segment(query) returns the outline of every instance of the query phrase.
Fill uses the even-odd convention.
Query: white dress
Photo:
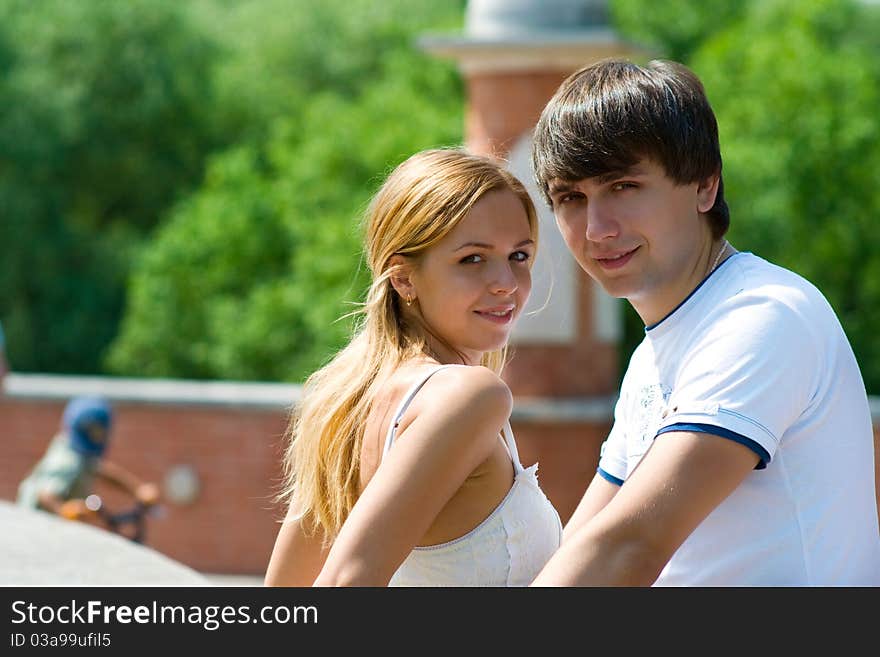
[[[469,587],[488,586],[526,586],[533,580],[560,545],[563,527],[558,514],[540,487],[537,478],[537,463],[526,469],[521,465],[511,428],[508,422],[503,429],[503,441],[511,457],[515,472],[513,484],[505,497],[486,519],[465,535],[438,545],[415,547],[391,578],[389,586],[423,586],[430,587],[453,586]],[[394,416],[385,441],[383,456],[388,453],[395,436],[396,426],[412,399],[429,377],[441,369],[456,365],[443,365],[431,371],[408,391]]]

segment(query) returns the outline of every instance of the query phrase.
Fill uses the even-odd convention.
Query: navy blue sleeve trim
[[[755,441],[747,437],[724,428],[713,425],[694,423],[680,423],[665,427],[658,432],[658,435],[673,431],[685,431],[701,433],[707,433],[720,436],[734,441],[747,447],[753,451],[759,456],[760,460],[754,469],[765,469],[771,458],[765,448]]]
[[[624,480],[617,478],[605,471],[601,468],[597,468],[597,472],[605,479],[611,483],[620,486],[624,484]]]

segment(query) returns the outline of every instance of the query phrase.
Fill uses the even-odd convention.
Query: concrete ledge
[[[166,405],[233,406],[260,407],[274,409],[287,409],[300,398],[301,386],[293,384],[163,379],[150,379],[10,373],[4,383],[4,395],[16,399],[45,400],[66,400],[77,395],[101,395],[111,401]]]
[[[45,400],[66,400],[76,395],[89,394],[102,395],[113,401],[147,404],[244,407],[283,411],[291,408],[301,398],[302,386],[297,384],[254,382],[202,381],[175,379],[151,379],[11,373],[6,377],[3,394],[14,399]],[[542,423],[591,423],[612,421],[615,396],[601,396],[570,399],[524,398],[515,399],[512,421]],[[872,396],[869,400],[873,423],[880,424],[880,397]]]
[[[111,401],[142,404],[244,407],[282,411],[288,410],[301,398],[302,386],[297,384],[223,381],[202,381],[175,379],[141,379],[133,378],[10,373],[5,379],[4,394],[11,399],[65,401],[77,395],[101,395]],[[523,398],[517,399],[512,417],[513,421],[550,423],[606,422],[612,418],[614,399],[609,397],[566,400]]]
[[[605,397],[588,397],[569,399],[528,398],[523,397],[515,399],[511,418],[513,421],[539,423],[598,423],[610,422],[613,417],[613,411],[616,398],[604,396]]]
[[[79,522],[65,520],[46,512],[30,510],[0,499],[0,526],[5,527],[0,543],[0,582],[5,586],[211,586],[212,582],[196,571],[146,546],[137,544],[119,535]]]

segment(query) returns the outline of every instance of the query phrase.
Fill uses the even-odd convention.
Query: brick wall
[[[155,481],[167,491],[166,478],[175,466],[189,466],[197,475],[200,492],[192,504],[164,503],[162,516],[150,519],[146,541],[151,547],[201,572],[262,575],[274,542],[281,510],[272,500],[281,474],[280,465],[287,409],[300,392],[292,385],[138,381],[104,378],[16,375],[7,376],[5,396],[0,396],[0,439],[4,448],[0,466],[0,499],[14,500],[18,483],[42,453],[59,424],[64,405],[73,394],[105,394],[115,408],[115,426],[108,456],[148,480]],[[565,522],[570,516],[595,472],[600,446],[610,427],[613,396],[557,400],[517,397],[512,424],[524,466],[538,461],[541,484]],[[871,399],[876,434],[880,435],[880,399]],[[122,503],[124,498],[102,489],[110,505]]]
[[[18,484],[41,454],[58,427],[66,401],[74,394],[105,394],[115,409],[115,424],[108,457],[162,487],[174,466],[190,466],[198,477],[200,493],[192,504],[164,503],[162,516],[149,519],[146,543],[170,557],[204,573],[263,574],[272,548],[282,510],[271,499],[281,476],[280,464],[288,404],[299,394],[296,386],[261,384],[158,382],[78,377],[46,377],[17,374],[6,378],[6,395],[0,398],[0,434],[4,456],[0,461],[0,499],[14,500]],[[536,400],[521,400],[512,422],[524,465],[538,461],[542,485],[564,520],[569,517],[594,473],[600,444],[608,430],[611,400],[597,399],[591,404],[571,402],[562,405]],[[125,498],[104,488],[109,507],[122,504]]]
[[[265,568],[274,538],[276,512],[271,497],[279,475],[279,444],[285,424],[284,412],[263,409],[206,407],[193,405],[170,405],[115,401],[116,425],[107,456],[147,480],[161,484],[173,465],[187,465],[195,469],[201,489],[195,503],[185,505],[164,504],[161,516],[150,519],[147,532],[148,544],[178,561],[204,572],[257,573]],[[0,499],[14,499],[19,481],[40,456],[57,427],[65,402],[7,399],[0,402],[5,457],[0,462]],[[110,506],[118,505],[125,499],[107,489],[101,491]]]

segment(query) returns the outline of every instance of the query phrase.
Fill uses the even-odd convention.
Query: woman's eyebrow
[[[475,248],[492,249],[495,247],[490,244],[478,242],[466,242],[453,250],[454,253],[465,248]],[[518,248],[529,245],[534,244],[534,241],[531,239],[527,239],[515,245],[514,248]]]

